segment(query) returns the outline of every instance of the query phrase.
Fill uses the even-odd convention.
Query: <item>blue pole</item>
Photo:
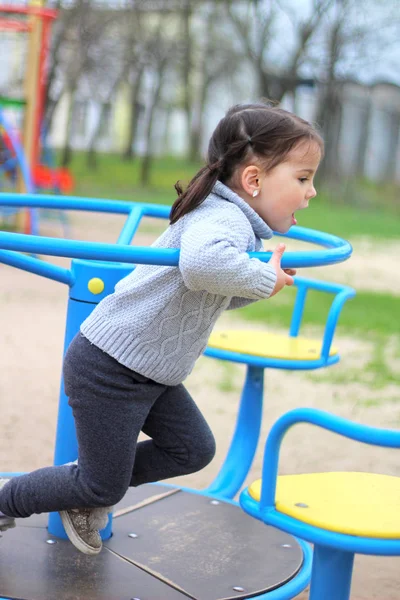
[[[233,438],[225,460],[218,474],[209,487],[204,490],[205,493],[226,498],[233,498],[242,486],[253,461],[259,439],[262,417],[264,368],[248,366],[245,384],[243,390]]]
[[[314,549],[309,600],[349,600],[354,558],[354,554],[350,552],[346,552],[318,545],[314,545]]]
[[[73,284],[70,289],[70,296],[68,305],[64,346],[64,355],[72,340],[80,328],[81,323],[86,319],[101,299],[113,291],[116,283],[124,276],[133,270],[131,265],[118,265],[110,263],[96,263],[88,261],[76,260],[72,262],[71,280]],[[64,391],[63,379],[61,384],[54,459],[54,465],[60,465],[75,461],[78,455],[78,449],[74,421],[72,411],[68,404],[68,399]],[[51,513],[49,517],[48,528],[50,534],[66,539],[66,535],[58,513]],[[108,525],[101,533],[103,539],[108,539],[112,533],[112,522],[110,517]],[[95,279],[97,286],[91,286]]]

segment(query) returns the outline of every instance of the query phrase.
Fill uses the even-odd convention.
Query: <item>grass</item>
[[[103,198],[112,198],[122,200],[152,202],[171,205],[177,196],[173,185],[179,180],[186,184],[202,165],[193,163],[172,157],[167,157],[155,160],[152,172],[150,186],[145,188],[139,184],[139,170],[140,164],[138,158],[131,161],[122,161],[119,156],[114,155],[100,154],[98,158],[98,169],[88,172],[84,153],[75,153],[70,168],[76,183],[75,195]]]
[[[377,239],[395,239],[400,237],[400,213],[398,200],[399,190],[394,186],[380,186],[369,182],[362,181],[353,183],[345,182],[339,187],[319,190],[318,197],[311,202],[311,209],[297,214],[300,225],[328,232],[349,239],[359,236],[366,236]],[[119,156],[103,154],[98,155],[98,170],[87,171],[85,153],[74,153],[71,167],[76,183],[75,195],[82,196],[149,202],[171,205],[177,196],[173,185],[179,180],[186,184],[200,167],[200,163],[191,163],[182,159],[171,157],[158,158],[154,160],[150,186],[145,188],[139,185],[139,159],[130,162],[122,161]]]
[[[378,336],[370,336],[372,351],[369,359],[366,364],[361,360],[359,365],[337,370],[333,369],[325,370],[317,374],[309,373],[306,375],[312,382],[320,381],[344,385],[358,383],[368,387],[369,390],[381,390],[390,385],[396,386],[400,387],[400,376],[398,372],[398,368],[393,361],[393,350],[388,343],[388,337],[376,335]],[[397,403],[400,403],[400,395],[396,399]]]
[[[399,297],[386,293],[381,293],[366,291],[359,291],[356,296],[345,304],[339,320],[338,331],[344,335],[348,334],[362,337],[378,335],[389,336],[400,334],[400,319],[393,318],[399,311]],[[249,305],[238,312],[245,320],[258,322],[273,323],[288,329],[292,312],[295,290],[288,288],[274,298],[265,302],[259,302]],[[333,296],[311,290],[308,294],[303,320],[304,324],[314,327],[325,323]]]

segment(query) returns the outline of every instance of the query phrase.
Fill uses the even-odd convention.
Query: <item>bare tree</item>
[[[313,0],[313,5],[309,15],[304,17],[304,5],[296,7],[284,0],[277,0],[270,2],[263,0],[248,0],[245,12],[241,2],[237,7],[234,0],[225,0],[227,13],[243,45],[247,58],[254,68],[258,82],[259,96],[280,102],[286,93],[294,91],[296,87],[302,80],[299,71],[307,58],[309,46],[320,27],[326,12],[335,0]],[[277,59],[277,53],[274,44],[281,39],[282,34],[286,36],[281,46],[285,47],[285,62]],[[279,30],[284,16],[291,25],[291,33],[283,34]],[[292,35],[293,41],[290,48],[289,40]]]
[[[196,35],[192,37],[196,42],[192,69],[195,75],[192,82],[192,97],[190,129],[189,159],[193,161],[199,160],[203,143],[204,119],[206,106],[209,100],[210,92],[214,83],[223,81],[228,82],[243,62],[242,54],[232,41],[231,36],[222,36],[220,24],[223,20],[224,14],[223,8],[217,4],[212,3],[199,16],[202,25],[201,32],[197,31]]]
[[[127,129],[128,133],[125,147],[123,151],[123,158],[130,161],[134,156],[134,142],[137,130],[139,115],[139,102],[143,77],[144,73],[150,62],[148,47],[151,43],[146,17],[146,7],[145,0],[133,3],[126,17],[126,25],[124,62],[126,63],[126,83],[129,87],[129,119]]]
[[[150,170],[153,157],[152,138],[155,114],[160,102],[166,73],[176,67],[176,60],[179,41],[175,36],[171,35],[167,24],[165,15],[159,14],[157,26],[152,38],[152,44],[148,48],[151,59],[151,72],[154,81],[151,93],[147,98],[147,117],[145,131],[145,151],[141,161],[140,176],[140,184],[145,185],[149,184],[150,174]]]
[[[100,41],[106,37],[106,32],[115,17],[113,13],[94,10],[90,0],[78,0],[74,8],[75,14],[75,26],[70,28],[66,34],[62,55],[63,59],[62,69],[60,63],[60,87],[59,96],[67,95],[69,102],[66,124],[65,139],[61,161],[64,166],[68,165],[72,157],[71,134],[74,112],[76,92],[84,74],[87,78],[101,62],[104,57]]]
[[[53,33],[51,42],[51,46],[49,54],[50,60],[45,93],[44,104],[44,128],[46,132],[50,129],[54,113],[62,94],[62,87],[58,85],[57,78],[61,57],[67,37],[68,33],[75,24],[76,18],[76,10],[63,10],[61,7],[61,0],[58,0],[57,5],[54,7],[59,11],[59,15],[53,27]]]
[[[365,0],[363,15],[359,13],[360,3],[356,0],[336,0],[330,11],[321,31],[321,39],[316,45],[315,65],[319,73],[320,89],[317,121],[321,127],[326,147],[326,154],[321,169],[321,175],[326,179],[337,181],[340,170],[339,155],[343,102],[343,87],[346,80],[360,80],[360,73],[367,79],[369,67],[376,62],[376,57],[382,54],[388,43],[398,43],[400,25],[396,16],[395,3],[383,3],[379,0]],[[368,139],[368,130],[367,125],[369,109],[368,103],[364,108],[366,123],[359,145],[357,160],[358,173],[363,173],[365,155]],[[393,123],[397,122],[395,114]]]

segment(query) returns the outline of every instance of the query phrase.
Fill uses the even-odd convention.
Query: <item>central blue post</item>
[[[89,315],[98,303],[106,296],[113,292],[115,286],[118,281],[132,271],[133,265],[80,260],[72,260],[72,266],[71,270],[73,283],[70,290],[67,314],[64,347],[64,354],[79,329],[81,324]],[[62,465],[76,460],[78,455],[77,439],[72,411],[68,404],[68,400],[64,390],[63,377],[61,383],[54,461],[54,465]],[[55,536],[67,539],[61,520],[58,513],[50,513],[48,527],[49,533]],[[108,526],[101,533],[103,539],[108,539],[111,535],[111,527],[112,523],[110,514]]]

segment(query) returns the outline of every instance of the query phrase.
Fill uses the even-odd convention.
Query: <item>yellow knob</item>
[[[96,295],[101,294],[104,290],[105,286],[103,281],[99,278],[92,278],[88,283],[88,287],[89,291]]]

